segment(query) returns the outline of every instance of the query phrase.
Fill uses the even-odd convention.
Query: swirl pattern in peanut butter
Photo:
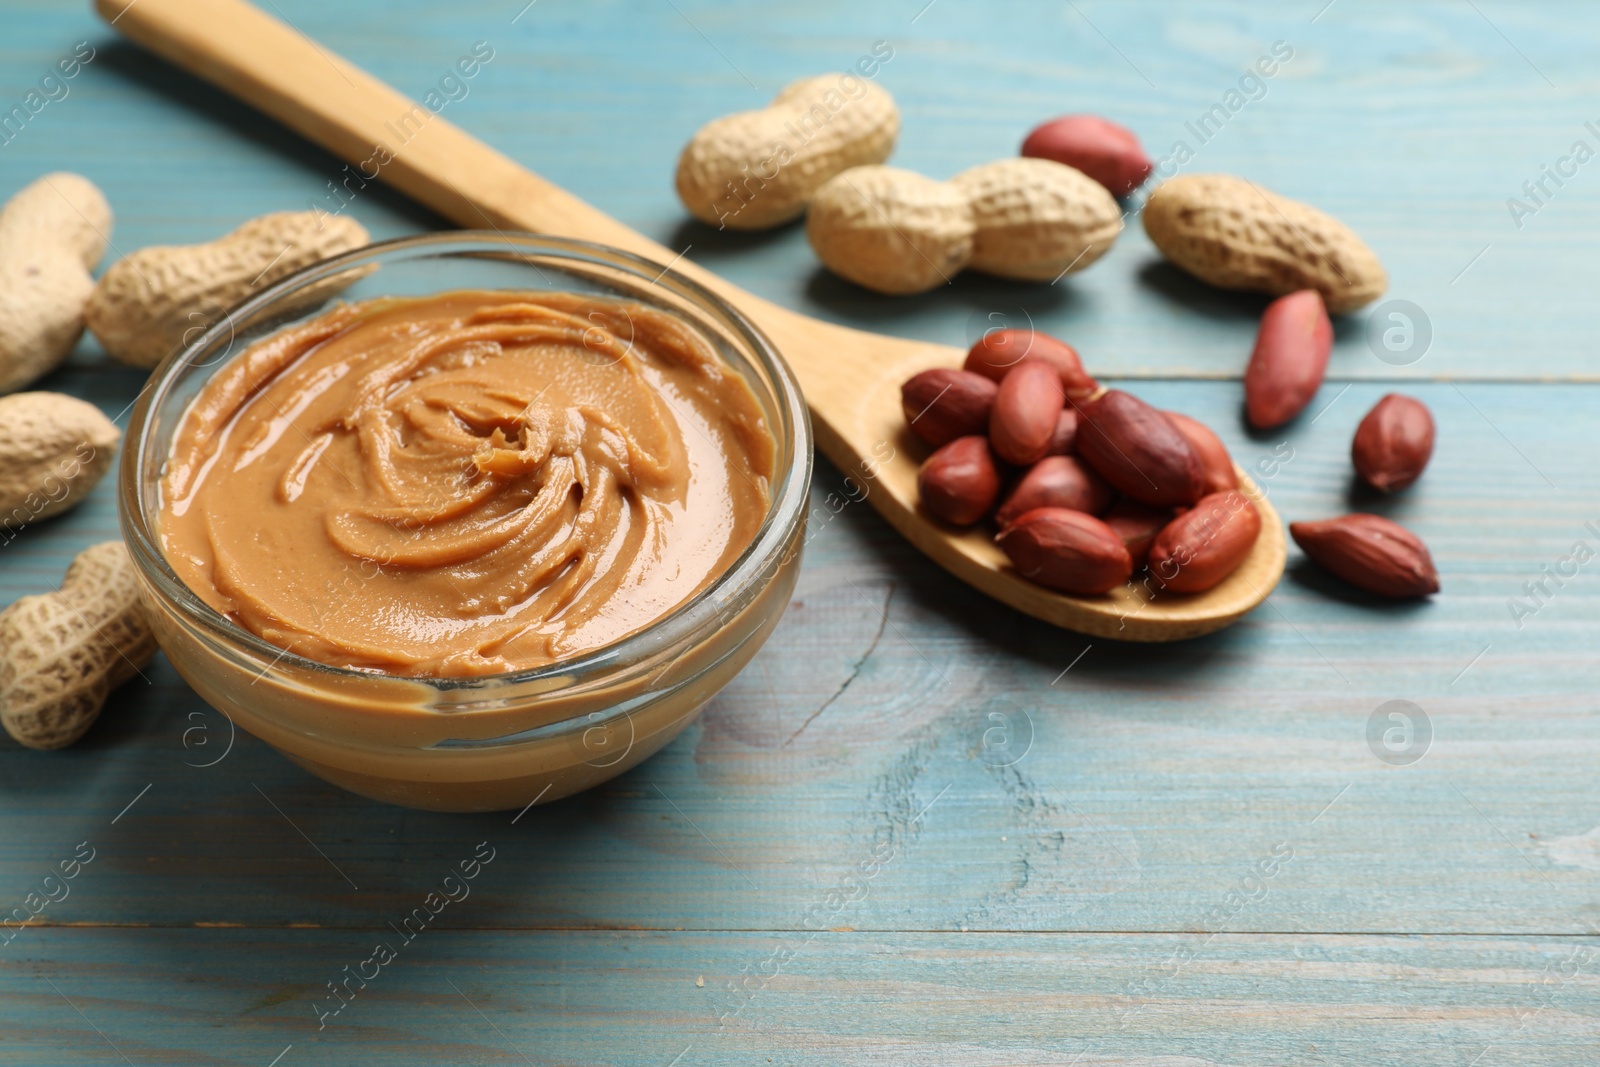
[[[329,665],[417,676],[477,675],[536,667],[601,648],[661,618],[714,582],[754,540],[768,511],[776,448],[755,395],[692,324],[667,312],[578,294],[457,292],[428,298],[388,299],[341,307],[256,343],[219,371],[199,392],[181,421],[164,475],[159,531],[168,560],[185,583],[220,613],[278,646]]]

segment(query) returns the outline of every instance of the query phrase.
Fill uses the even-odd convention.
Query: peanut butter
[[[662,310],[580,294],[461,291],[426,298],[386,299],[344,306],[257,342],[216,374],[196,395],[178,428],[163,479],[158,531],[166,557],[183,582],[217,611],[273,644],[323,664],[420,677],[478,675],[532,668],[602,648],[657,621],[715,581],[755,539],[768,511],[776,448],[759,403],[746,383],[689,323]]]

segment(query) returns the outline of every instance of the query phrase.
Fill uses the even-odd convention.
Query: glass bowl
[[[337,257],[291,276],[241,304],[158,366],[134,410],[120,463],[119,508],[123,533],[139,576],[157,639],[179,674],[213,707],[314,774],[360,795],[404,806],[445,811],[504,810],[561,798],[609,779],[641,762],[672,740],[761,647],[786,607],[798,572],[812,459],[811,427],[798,385],[772,344],[733,307],[668,267],[606,246],[525,234],[457,232],[393,240]],[[214,610],[182,582],[164,557],[156,527],[162,473],[177,425],[197,392],[228,360],[259,338],[321,312],[334,292],[352,302],[379,296],[421,296],[459,289],[572,292],[635,301],[672,313],[701,333],[749,384],[764,411],[777,448],[770,508],[754,540],[733,565],[699,594],[632,636],[580,657],[529,670],[468,678],[403,677],[339,668],[305,659],[255,636]]]

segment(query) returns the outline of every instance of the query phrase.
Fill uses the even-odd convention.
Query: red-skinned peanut
[[[1153,167],[1135,134],[1125,127],[1095,115],[1069,115],[1052,120],[1037,127],[1026,138],[1021,149],[1021,156],[1048,159],[1076,168],[1105,187],[1115,196],[1126,196],[1146,180]]]
[[[1238,477],[1231,457],[1222,441],[1208,426],[1179,412],[1165,411],[1167,418],[1193,445],[1201,461],[1206,494],[1238,488]]]
[[[1263,312],[1256,341],[1244,378],[1247,418],[1256,429],[1274,428],[1290,421],[1306,407],[1322,383],[1332,345],[1332,327],[1321,294],[1308,288],[1276,299]]]
[[[994,382],[978,374],[947,368],[936,368],[919,373],[906,381],[901,387],[902,409],[909,427],[915,435],[937,449],[959,437],[986,433],[990,412],[999,387]]]
[[[1024,577],[1049,588],[1073,595],[1094,595],[1104,593],[1126,581],[1132,572],[1132,561],[1120,537],[1105,523],[1091,515],[1063,508],[1043,507],[1026,512],[997,536],[996,541]]]
[[[1111,488],[1100,475],[1072,456],[1048,456],[1033,465],[1016,484],[996,514],[996,520],[1003,527],[1022,514],[1035,508],[1048,506],[1062,507],[1098,516],[1108,507],[1114,494]]]
[[[1439,576],[1425,543],[1413,532],[1388,519],[1372,514],[1356,513],[1325,520],[1290,523],[1291,536],[1311,560],[1348,583],[1378,595],[1394,598],[1410,598],[1430,595],[1440,590]]]
[[[1032,329],[1020,328],[990,329],[970,348],[963,367],[999,383],[1012,368],[1028,358],[1044,360],[1058,369],[1066,395],[1073,400],[1086,399],[1099,391],[1099,383],[1085,371],[1078,353],[1069,345],[1052,336]]]
[[[1072,454],[1075,450],[1078,417],[1075,409],[1066,406],[1058,415],[1056,427],[1047,450],[1049,456]]]
[[[1126,497],[1113,504],[1102,518],[1122,539],[1129,552],[1135,569],[1145,566],[1150,548],[1159,532],[1173,520],[1175,513],[1172,508],[1157,508]]]
[[[988,436],[996,454],[1009,463],[1026,466],[1044,457],[1049,449],[1064,401],[1063,389],[1056,368],[1047,362],[1029,357],[1013,368],[1001,382],[990,415]]]
[[[1427,407],[1419,401],[1407,396],[1392,393],[1383,397],[1360,422],[1352,442],[1352,462],[1359,476],[1370,485],[1383,492],[1394,492],[1408,487],[1419,478],[1431,457],[1435,435],[1434,421]]]
[[[1195,448],[1164,414],[1132,395],[1113,388],[1095,400],[1078,406],[1079,417],[1076,452],[1120,492],[1150,505],[1170,507],[1192,504],[1205,493],[1203,465]]]
[[[1236,489],[1207,495],[1174,519],[1156,537],[1150,549],[1147,564],[1153,578],[1166,589],[1182,593],[1196,593],[1211,589],[1236,570],[1249,554],[1260,532],[1261,519],[1253,504]]]
[[[970,525],[984,519],[993,510],[1001,488],[1001,479],[986,437],[967,436],[956,439],[937,450],[925,461],[918,475],[919,494],[923,507],[938,518],[956,525]]]

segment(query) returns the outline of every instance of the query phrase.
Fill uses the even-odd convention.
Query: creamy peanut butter
[[[324,664],[413,676],[477,675],[536,667],[607,646],[670,613],[728,569],[755,537],[768,511],[776,448],[756,396],[701,335],[677,316],[643,306],[576,294],[463,291],[416,299],[385,299],[341,307],[256,343],[217,373],[196,395],[178,428],[163,479],[158,531],[167,559],[187,586],[229,619],[278,646]]]

